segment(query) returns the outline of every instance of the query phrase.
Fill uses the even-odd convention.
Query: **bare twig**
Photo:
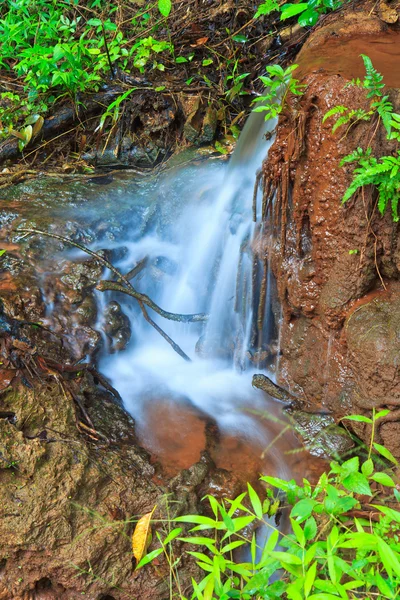
[[[158,332],[172,347],[183,359],[191,363],[191,360],[177,344],[157,325],[149,316],[143,302],[138,300],[139,305],[142,311],[144,317],[146,321],[154,327]]]

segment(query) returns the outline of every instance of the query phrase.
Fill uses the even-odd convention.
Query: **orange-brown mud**
[[[385,131],[374,123],[361,122],[332,134],[333,119],[322,122],[325,113],[336,105],[368,109],[370,102],[361,88],[347,85],[350,80],[365,75],[361,53],[371,56],[375,68],[384,74],[390,97],[397,113],[400,105],[398,58],[400,54],[400,37],[397,26],[390,28],[377,18],[359,13],[347,13],[342,18],[332,19],[309,39],[298,56],[301,82],[307,85],[304,95],[295,106],[295,111],[281,120],[276,139],[263,170],[270,196],[276,193],[275,223],[277,242],[272,253],[272,261],[284,314],[281,341],[280,381],[294,392],[304,393],[311,406],[325,406],[339,417],[351,413],[369,413],[374,406],[394,409],[400,405],[400,246],[399,225],[393,222],[389,209],[383,217],[376,210],[376,197],[369,187],[342,206],[341,200],[352,178],[352,166],[339,167],[340,160],[357,147],[370,145],[376,156],[396,152],[396,143],[386,141]],[[400,456],[399,423],[395,409],[388,423],[382,421],[375,441],[388,444],[395,456]],[[356,425],[357,434],[368,442],[370,433],[367,427]]]

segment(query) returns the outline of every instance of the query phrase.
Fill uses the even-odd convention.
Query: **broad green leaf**
[[[300,522],[306,520],[311,514],[314,508],[317,503],[315,500],[309,498],[305,498],[296,503],[291,512],[291,517],[296,518],[294,517],[299,517]]]
[[[306,3],[300,3],[296,4],[286,4],[281,13],[281,20],[285,20],[301,13],[308,9],[308,4]]]
[[[213,527],[217,525],[217,521],[214,520],[208,517],[207,517],[200,515],[184,515],[175,518],[174,521],[179,522],[198,524],[207,525],[211,527]]]
[[[160,12],[164,17],[168,17],[171,11],[172,5],[172,4],[171,0],[158,0],[158,7]]]
[[[379,472],[371,476],[370,479],[371,479],[382,485],[389,487],[395,487],[395,483],[391,477],[385,473]]]
[[[243,545],[248,542],[237,540],[239,541],[235,541],[226,545],[221,548],[221,553],[223,554],[231,551]]]
[[[372,494],[367,478],[363,474],[359,473],[352,473],[343,479],[343,486],[350,491],[360,494],[371,496]]]
[[[238,43],[245,43],[247,42],[247,38],[246,36],[242,34],[238,34],[238,35],[233,36],[232,40]]]
[[[373,504],[371,505],[374,509],[375,508],[393,520],[399,523],[400,523],[400,512],[393,509],[389,507],[385,506],[377,505]]]
[[[372,474],[374,469],[374,465],[372,459],[368,459],[362,464],[361,469],[362,473],[367,477],[368,477]]]
[[[198,536],[200,537],[192,537],[178,538],[179,540],[190,544],[206,546],[209,550],[215,553],[217,552],[214,541],[212,538],[202,537]]]
[[[392,575],[392,571],[396,572],[397,577],[400,577],[400,563],[398,558],[392,548],[382,539],[378,537],[378,548],[380,557],[390,578]]]
[[[356,456],[344,462],[340,467],[341,472],[345,472],[349,474],[352,473],[357,473],[359,470],[359,458],[360,457]]]
[[[380,411],[375,414],[375,420],[379,420],[378,419],[388,415],[390,412],[390,410],[386,409]]]
[[[287,552],[274,551],[270,553],[271,557],[281,561],[281,563],[285,563],[295,565],[300,565],[302,564],[302,560],[298,556],[291,554]]]
[[[298,20],[300,26],[303,27],[310,27],[314,26],[317,22],[319,17],[319,13],[315,10],[311,9],[309,9],[301,13]]]
[[[178,536],[182,532],[182,528],[175,528],[168,534],[163,543],[166,545],[169,543]]]
[[[296,539],[303,548],[306,544],[306,540],[304,532],[300,525],[296,520],[292,519],[291,518],[291,523],[293,531],[295,535]]]

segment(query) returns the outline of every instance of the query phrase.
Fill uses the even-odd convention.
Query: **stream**
[[[304,475],[308,464],[280,404],[252,386],[252,375],[263,370],[274,380],[279,363],[280,324],[282,317],[271,270],[264,271],[265,255],[274,238],[253,217],[253,194],[257,174],[273,140],[266,134],[274,128],[275,122],[265,122],[262,114],[253,113],[248,120],[230,160],[181,156],[177,165],[169,165],[157,175],[124,173],[86,181],[39,180],[25,185],[8,206],[21,213],[26,223],[67,235],[91,240],[90,249],[104,252],[121,273],[126,273],[135,265],[145,262],[132,281],[137,290],[144,293],[165,310],[175,313],[207,313],[207,322],[183,323],[164,319],[149,309],[152,318],[191,360],[184,360],[144,319],[137,302],[122,293],[95,291],[91,300],[80,293],[74,274],[77,264],[85,265],[88,256],[76,249],[44,255],[37,239],[34,245],[36,267],[41,274],[41,293],[45,303],[47,324],[55,331],[69,322],[71,346],[86,330],[78,316],[82,306],[90,300],[92,314],[96,316],[91,326],[99,335],[97,357],[99,369],[121,395],[125,408],[134,417],[139,441],[162,466],[166,476],[172,476],[197,461],[206,448],[217,466],[233,473],[242,481],[256,481],[260,472],[268,472],[284,478]],[[124,325],[123,339],[112,340],[110,318],[114,313]],[[70,288],[70,303],[66,309],[64,295],[57,288],[59,280]],[[265,305],[260,328],[260,289],[264,277]],[[257,190],[257,212],[261,207],[261,190]],[[102,279],[111,279],[111,273],[103,272]]]

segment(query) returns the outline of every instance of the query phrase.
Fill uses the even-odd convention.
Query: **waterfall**
[[[178,403],[188,403],[215,420],[221,431],[254,439],[261,438],[264,445],[269,442],[249,410],[273,411],[264,394],[251,386],[251,377],[257,364],[251,364],[249,358],[254,350],[254,324],[257,317],[254,293],[254,237],[260,234],[260,226],[253,222],[252,200],[256,176],[272,142],[266,140],[266,134],[274,128],[275,122],[265,122],[262,114],[254,113],[249,117],[230,162],[215,161],[174,168],[164,173],[143,192],[147,199],[147,207],[140,220],[136,219],[125,243],[128,250],[117,266],[123,273],[144,257],[148,257],[147,266],[133,282],[138,290],[146,293],[165,310],[180,313],[209,313],[208,324],[172,322],[152,313],[154,319],[191,359],[188,363],[177,355],[164,339],[145,322],[136,305],[124,297],[117,297],[131,321],[132,339],[126,350],[116,354],[104,354],[99,367],[120,393],[127,409],[134,417],[139,427],[146,421],[146,408],[151,402],[166,400]],[[269,275],[266,296],[270,303],[271,288]]]

